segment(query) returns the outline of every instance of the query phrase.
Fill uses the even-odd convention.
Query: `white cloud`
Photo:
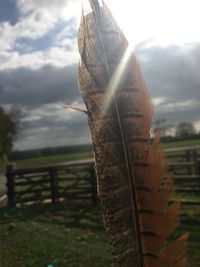
[[[76,47],[71,51],[67,51],[62,47],[53,47],[44,52],[41,51],[24,54],[21,54],[17,52],[0,52],[0,62],[1,60],[0,70],[9,69],[14,69],[22,67],[25,67],[33,69],[38,69],[45,65],[53,65],[58,67],[62,67],[66,66],[71,65],[78,62],[79,58],[79,55],[76,49]]]
[[[32,39],[36,39],[40,37],[51,29],[54,25],[56,21],[53,17],[45,16],[45,14],[38,19],[35,15],[36,14],[29,14],[28,16],[24,17],[22,17],[18,23],[14,25],[9,24],[11,23],[6,22],[0,23],[0,37],[1,35],[0,51],[5,51],[12,50],[16,40],[23,37]]]
[[[77,43],[77,39],[75,38],[69,38],[69,34],[75,29],[73,29],[71,23],[70,25],[66,25],[66,27],[62,30],[58,34],[56,37],[55,43],[57,46],[61,46],[66,48],[66,47],[70,50],[74,49],[75,46],[78,52]]]
[[[78,9],[76,8],[80,6],[80,1],[76,0],[41,0],[18,0],[17,3],[20,12],[24,15],[28,14],[28,13],[32,12],[39,15],[40,14],[47,15],[51,17],[58,18],[58,17],[63,18],[69,19],[72,15],[76,14]]]
[[[70,113],[65,110],[60,103],[51,103],[49,104],[45,104],[43,105],[39,108],[33,109],[31,112],[31,116],[29,116],[29,120],[30,119],[36,120],[36,118],[39,119],[46,117],[50,117],[53,113],[53,117],[57,117],[57,121],[60,120],[69,120],[71,117]],[[28,120],[28,117],[27,118]]]
[[[67,37],[68,31],[70,31],[72,25],[68,26],[68,22],[70,18],[80,15],[79,9],[80,2],[76,1],[62,0],[57,1],[53,0],[17,0],[17,6],[21,15],[19,20],[15,25],[5,22],[0,23],[0,34],[1,38],[0,47],[0,58],[1,62],[0,69],[24,67],[38,68],[46,64],[52,64],[58,66],[62,66],[72,64],[78,60],[78,56],[76,54],[77,49],[75,40],[71,37]],[[37,52],[21,54],[16,51],[14,46],[17,40],[24,38],[35,40],[47,33],[54,28],[59,21],[66,22],[66,28],[61,33],[55,41],[56,47],[52,47],[43,52]],[[67,46],[69,52],[65,51]],[[21,49],[23,49],[23,45],[22,43]]]
[[[49,61],[49,63],[54,63],[54,65],[59,66],[71,65],[78,62],[79,56],[77,50],[71,51],[66,51],[65,49],[57,47],[53,47],[52,50],[51,48],[47,54],[47,57]]]
[[[42,14],[42,16],[37,16],[36,14],[32,13],[20,20],[13,28],[17,33],[17,38],[21,37],[25,37],[33,39],[36,39],[44,34],[49,31],[53,27],[56,22],[55,18],[52,17],[47,14]]]
[[[57,22],[61,20],[66,22],[73,17],[77,17],[80,15],[79,9],[80,11],[80,3],[75,0],[71,1],[63,0],[56,0],[58,1],[52,0],[18,0],[18,8],[22,15],[22,18],[15,27],[16,28],[21,30],[18,36],[23,37],[27,37],[33,39],[35,39],[41,36],[50,30],[55,24]]]
[[[174,103],[175,102],[171,103],[165,103],[159,108],[161,112],[163,110],[167,112],[174,111],[176,110],[177,111],[179,110],[184,112],[186,110],[191,110],[196,107],[197,109],[199,106],[199,102],[197,101],[192,100],[194,99],[190,99],[185,101]]]
[[[33,115],[33,114],[30,116],[22,118],[21,122],[22,120],[23,123],[26,122],[24,123],[28,122],[29,123],[34,121],[38,121],[40,118],[40,116],[38,115]]]
[[[14,30],[14,27],[12,26],[7,22],[2,22],[4,23],[0,23],[0,34],[1,38],[0,47],[0,52],[3,51],[3,52],[7,50],[11,49],[14,43],[16,38],[16,34]]]

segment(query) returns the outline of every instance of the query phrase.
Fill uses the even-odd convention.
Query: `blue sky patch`
[[[48,49],[54,46],[58,36],[66,26],[70,25],[69,24],[73,26],[70,30],[64,37],[65,38],[73,39],[76,37],[77,31],[76,27],[74,27],[74,20],[71,20],[67,22],[65,21],[59,21],[59,22],[55,24],[54,28],[50,30],[42,36],[36,39],[29,38],[25,37],[22,37],[16,40],[14,45],[13,50],[19,52],[20,54],[24,54],[32,52],[43,51]],[[66,48],[68,51],[72,49],[66,45]]]
[[[14,25],[18,22],[19,18],[20,15],[18,9],[17,11],[16,1],[12,0],[0,0],[0,23],[3,22],[7,21],[8,22],[12,25]]]

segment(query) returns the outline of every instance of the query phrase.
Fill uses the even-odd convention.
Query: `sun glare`
[[[153,0],[149,1],[143,0],[127,0],[121,1],[107,0],[107,2],[119,24],[125,34],[131,45],[135,46],[135,45],[146,40],[150,41],[150,43],[163,45],[174,44],[181,45],[187,43],[196,42],[200,41],[200,29],[199,10],[200,2],[197,0],[170,0],[166,1],[158,0]]]
[[[108,86],[107,95],[106,94],[104,105],[102,111],[101,117],[105,117],[104,116],[106,113],[107,109],[108,109],[111,102],[120,82],[122,76],[127,65],[127,63],[130,57],[132,51],[132,47],[130,46],[129,45],[125,52],[123,58],[122,58],[120,63],[113,76]]]

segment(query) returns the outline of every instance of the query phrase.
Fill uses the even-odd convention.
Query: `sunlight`
[[[153,45],[156,44],[163,45],[174,44],[181,45],[187,43],[200,41],[200,32],[199,7],[200,3],[196,0],[174,0],[164,1],[156,0],[148,1],[142,0],[138,1],[134,0],[132,1],[124,0],[123,3],[121,1],[107,0],[108,5],[111,9],[120,26],[124,32],[130,44],[135,45],[145,40],[151,40]]]
[[[111,102],[120,82],[122,76],[125,69],[127,65],[127,63],[131,54],[133,50],[131,46],[129,45],[121,61],[112,78],[109,84],[107,89],[107,93],[105,97],[105,100],[104,105],[102,109],[102,112],[101,117],[104,117],[109,107],[110,103]]]
[[[197,120],[194,124],[195,129],[199,132],[200,132],[200,119],[198,122]]]
[[[163,104],[165,101],[166,100],[165,97],[154,97],[152,100],[152,101],[155,107],[156,106]]]

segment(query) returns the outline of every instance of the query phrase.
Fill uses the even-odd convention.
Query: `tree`
[[[26,117],[25,112],[20,108],[18,107],[20,106],[15,105],[13,106],[12,106],[10,111],[9,114],[16,127],[17,135],[18,135],[20,131],[21,134],[21,132],[26,125],[27,127],[27,122],[22,122],[22,119]]]
[[[182,123],[179,123],[176,129],[176,136],[181,137],[188,137],[196,133],[195,129],[192,123],[184,122],[180,122]]]
[[[6,113],[2,107],[0,107],[0,158],[4,158],[7,156],[8,156],[12,149],[13,145],[13,143],[17,135],[18,131],[17,121],[15,121],[15,120],[11,113]]]

